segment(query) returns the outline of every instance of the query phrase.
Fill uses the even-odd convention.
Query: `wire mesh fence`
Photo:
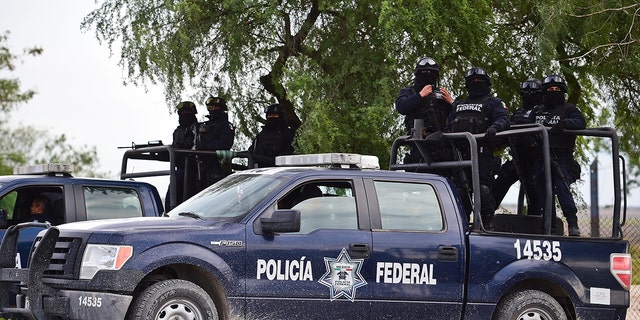
[[[625,224],[622,228],[624,238],[630,242],[630,251],[632,258],[632,287],[630,291],[630,306],[627,312],[627,319],[640,319],[640,218],[634,217],[626,220]],[[604,238],[611,237],[612,224],[613,220],[610,216],[610,212],[605,211],[605,214],[596,221],[592,220],[589,212],[582,210],[578,213],[579,221],[579,225],[583,236],[597,237]]]
[[[631,303],[627,313],[627,319],[640,319],[640,218],[632,218],[627,220],[626,224],[622,228],[624,234],[624,238],[630,242],[630,250],[632,258],[632,287],[630,293]]]

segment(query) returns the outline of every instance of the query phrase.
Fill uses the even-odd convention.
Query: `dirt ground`
[[[640,319],[640,285],[632,285],[630,291],[630,299],[631,297],[630,306],[627,312],[627,319]]]

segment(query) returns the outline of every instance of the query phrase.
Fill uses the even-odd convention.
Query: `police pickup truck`
[[[80,222],[51,227],[39,234],[29,269],[16,269],[4,260],[0,270],[1,316],[26,316],[38,319],[485,319],[625,319],[630,297],[631,261],[628,242],[622,239],[620,228],[624,213],[616,212],[612,230],[604,237],[569,237],[553,227],[549,214],[540,219],[513,214],[488,231],[482,226],[476,205],[471,217],[465,211],[457,189],[448,178],[434,174],[405,172],[410,168],[391,159],[391,170],[378,170],[375,157],[346,154],[317,154],[277,157],[278,167],[250,169],[232,174],[177,206],[164,217]],[[465,139],[475,146],[474,134],[444,134],[445,139]],[[470,160],[458,160],[456,165],[477,168],[476,153],[472,151]],[[17,306],[7,305],[8,295],[18,287]],[[422,138],[403,137],[398,144],[414,143]],[[616,140],[615,132],[595,130],[589,134],[605,134]],[[0,260],[12,255],[6,249],[4,237]],[[513,135],[532,130],[544,130],[539,128],[513,129]],[[442,168],[455,164],[439,163]],[[521,218],[528,223],[515,223]]]
[[[14,175],[0,176],[0,236],[4,234],[7,228],[16,225],[21,222],[30,222],[29,211],[32,199],[36,196],[46,197],[46,212],[50,215],[48,222],[52,225],[78,221],[143,216],[159,216],[163,210],[161,199],[155,187],[147,183],[130,181],[83,178],[73,177],[73,166],[68,164],[48,163],[14,168]],[[42,228],[48,226],[44,223],[28,223],[22,225],[17,245],[18,250],[16,263],[18,267],[27,266],[30,249],[37,234]],[[17,226],[10,229],[17,231]]]

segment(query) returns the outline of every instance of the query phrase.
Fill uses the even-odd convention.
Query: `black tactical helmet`
[[[210,97],[206,100],[205,105],[206,105],[208,110],[211,110],[212,105],[213,106],[217,106],[221,108],[222,110],[227,111],[228,109],[226,101],[224,98],[220,97],[208,96]]]
[[[555,86],[559,87],[562,92],[565,93],[567,92],[567,87],[565,82],[562,77],[559,76],[555,74],[554,74],[547,76],[544,80],[542,84],[542,90],[545,91],[549,88]]]
[[[528,79],[522,83],[520,89],[521,95],[530,94],[541,93],[542,91],[542,81],[536,78],[530,78]]]
[[[197,112],[196,105],[191,101],[181,101],[176,107],[178,114],[197,114]]]
[[[433,58],[424,56],[419,59],[418,60],[414,70],[414,75],[417,75],[421,73],[425,72],[429,70],[435,72],[436,76],[439,76],[439,67],[437,63]]]
[[[284,115],[284,110],[282,106],[278,103],[277,103],[266,106],[264,110],[265,114],[277,114]]]
[[[488,83],[486,84],[491,85],[491,83],[490,79],[486,70],[480,67],[472,67],[467,73],[465,77],[466,82],[469,83],[471,80],[478,79],[482,81]]]

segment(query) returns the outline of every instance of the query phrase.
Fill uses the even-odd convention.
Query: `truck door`
[[[307,181],[298,185],[279,197],[256,221],[247,232],[247,313],[249,317],[276,319],[303,319],[307,318],[324,319],[368,318],[371,292],[363,275],[372,269],[369,260],[371,241],[366,203],[361,180],[341,179]],[[300,211],[300,232],[280,233],[273,235],[262,235],[256,228],[261,217],[269,216],[276,209],[292,209]]]
[[[456,217],[456,210],[445,185],[442,181],[425,182],[421,181],[409,182],[373,180],[366,180],[367,194],[371,195],[369,205],[371,216],[373,244],[372,262],[374,263],[374,278],[369,285],[372,289],[372,319],[412,319],[425,317],[431,319],[460,319],[462,305],[465,257],[460,223]]]

